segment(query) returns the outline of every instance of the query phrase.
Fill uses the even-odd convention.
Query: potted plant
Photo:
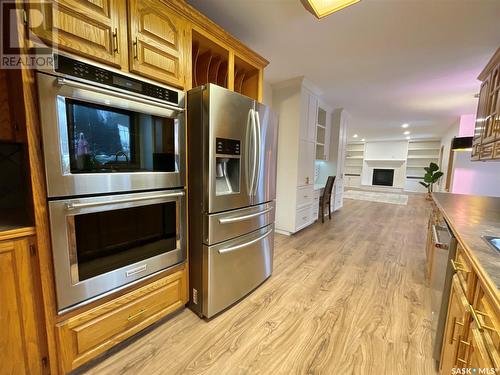
[[[443,176],[443,172],[439,171],[439,167],[436,163],[432,162],[431,162],[429,166],[430,167],[423,167],[426,172],[424,176],[424,182],[418,182],[422,185],[427,188],[428,192],[427,199],[431,199],[431,194],[433,191],[433,185]]]

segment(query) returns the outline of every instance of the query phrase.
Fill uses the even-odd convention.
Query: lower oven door
[[[153,192],[50,201],[49,205],[58,308],[59,312],[92,300],[142,278],[184,261],[186,257],[185,236],[185,213],[184,190],[168,190]]]
[[[204,257],[203,261],[205,265],[204,276],[206,288],[203,292],[203,315],[209,318],[236,302],[257,287],[269,277],[272,272],[274,241],[274,223],[243,236],[211,246],[204,246],[203,251]]]

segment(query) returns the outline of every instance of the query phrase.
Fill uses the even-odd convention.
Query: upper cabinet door
[[[55,0],[51,2],[41,2],[37,5],[32,3],[29,8],[38,7],[43,14],[42,23],[35,29],[32,25],[31,30],[41,39],[59,48],[105,63],[124,69],[127,69],[126,18],[125,2],[121,0]],[[35,38],[30,37],[31,41],[36,43]],[[37,21],[29,19],[30,24]]]
[[[185,87],[185,67],[188,55],[186,40],[187,24],[180,16],[161,2],[153,0],[129,0],[130,71],[134,72],[155,80],[161,81],[181,88]]]

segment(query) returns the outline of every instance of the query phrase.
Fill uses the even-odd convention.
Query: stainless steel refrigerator
[[[189,272],[190,276],[190,308],[201,316],[209,318],[233,304],[256,288],[271,275],[273,262],[276,176],[278,121],[277,116],[267,107],[247,97],[212,84],[189,90],[187,97],[188,149]]]

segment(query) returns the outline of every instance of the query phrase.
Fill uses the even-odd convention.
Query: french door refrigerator
[[[267,107],[249,98],[212,84],[189,90],[187,97],[188,147],[188,199],[189,221],[190,306],[199,316],[210,318],[239,300],[257,287],[271,275],[273,262],[276,176],[278,121],[277,116]]]

